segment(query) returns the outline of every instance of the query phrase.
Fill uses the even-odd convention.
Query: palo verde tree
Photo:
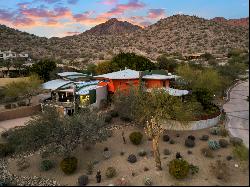
[[[31,75],[31,76],[22,80],[9,83],[6,85],[4,91],[6,96],[11,97],[16,99],[19,98],[24,99],[28,99],[29,106],[32,98],[32,96],[37,95],[40,91],[40,87],[42,82],[37,75]]]
[[[156,119],[155,117],[152,117],[150,121],[147,121],[147,123],[145,127],[144,128],[145,133],[151,140],[152,138],[152,146],[154,154],[155,161],[156,165],[156,167],[158,170],[162,170],[161,159],[160,160],[159,143],[159,139],[162,133],[163,133],[163,129],[160,124]]]

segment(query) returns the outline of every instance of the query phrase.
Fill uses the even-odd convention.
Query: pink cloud
[[[113,5],[118,3],[118,0],[102,0],[98,2],[101,4],[108,5]]]
[[[148,14],[148,18],[153,19],[155,19],[165,17],[165,9],[149,9]]]

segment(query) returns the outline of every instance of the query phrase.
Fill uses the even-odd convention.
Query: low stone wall
[[[13,119],[25,117],[31,116],[36,114],[41,111],[41,106],[40,104],[35,106],[18,107],[20,108],[11,109],[6,111],[0,112],[0,121],[10,120]]]
[[[221,115],[217,116],[217,117],[205,120],[193,121],[188,122],[184,123],[180,123],[179,121],[170,120],[163,122],[162,121],[162,126],[164,129],[171,130],[196,130],[203,129],[207,128],[212,127],[218,124]]]

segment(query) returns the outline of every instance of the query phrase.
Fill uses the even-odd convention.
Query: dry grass
[[[0,86],[5,86],[7,84],[11,82],[14,82],[24,80],[28,78],[26,77],[21,77],[17,78],[0,78]]]

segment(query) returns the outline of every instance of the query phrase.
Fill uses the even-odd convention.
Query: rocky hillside
[[[248,28],[249,26],[249,17],[245,18],[235,19],[226,19],[223,17],[216,17],[210,20],[215,21],[217,22],[226,24],[234,26],[240,26]]]
[[[0,46],[1,50],[11,49],[18,52],[24,51],[29,53],[36,57],[54,57],[63,59],[69,63],[79,66],[83,66],[87,63],[94,63],[111,58],[115,54],[121,51],[126,52],[135,52],[144,55],[154,61],[160,54],[172,52],[188,53],[207,52],[215,54],[226,54],[230,48],[244,48],[248,49],[249,45],[249,29],[241,26],[233,26],[212,20],[208,20],[194,16],[176,15],[158,21],[158,22],[144,29],[141,29],[126,22],[120,22],[115,19],[109,21],[79,35],[57,38],[56,37],[49,39],[38,37],[2,26],[0,26],[0,37],[1,41]],[[118,35],[112,33],[121,31],[121,33]]]
[[[89,34],[98,35],[116,35],[128,33],[134,32],[134,31],[142,29],[141,27],[134,25],[126,21],[119,21],[115,18],[112,18],[106,22],[98,25],[85,32],[85,33]]]

